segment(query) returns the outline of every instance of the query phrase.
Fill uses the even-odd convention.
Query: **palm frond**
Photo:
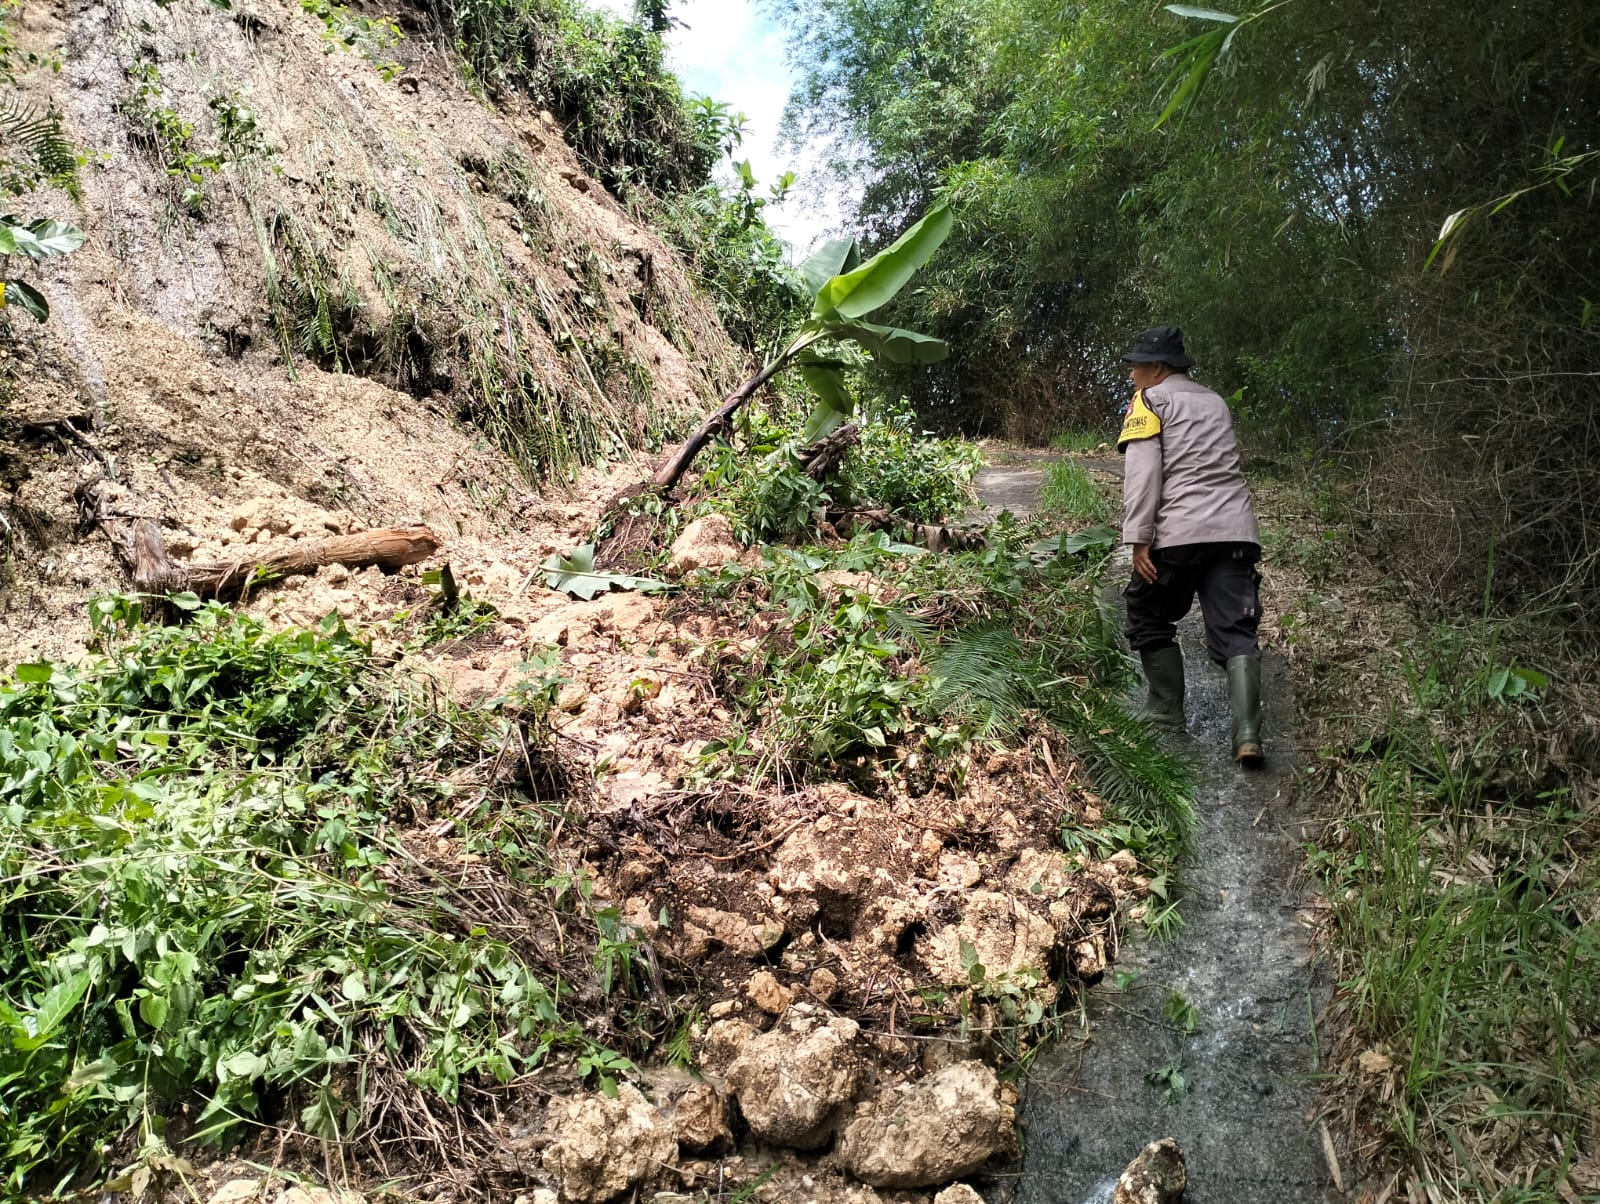
[[[20,104],[13,98],[0,99],[0,143],[17,147],[33,162],[42,178],[61,188],[76,200],[81,196],[76,149],[63,130],[61,113],[53,107],[40,111],[37,106]]]
[[[1011,632],[1001,628],[983,628],[961,631],[935,649],[926,665],[935,683],[929,700],[940,714],[973,721],[982,735],[1018,731],[1024,710],[1033,703],[1037,690],[1038,666]]]
[[[1197,823],[1194,802],[1195,778],[1192,766],[1164,749],[1152,731],[1108,697],[1093,694],[1069,700],[1064,697],[1047,715],[1091,771],[1098,792],[1120,818],[1140,824],[1154,833],[1170,836],[1175,853],[1187,848]]]

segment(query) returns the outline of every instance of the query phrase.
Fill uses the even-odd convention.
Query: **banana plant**
[[[799,272],[813,298],[812,312],[791,341],[753,377],[728,396],[721,405],[655,474],[651,485],[664,492],[674,486],[717,429],[767,382],[786,368],[795,367],[818,400],[804,430],[805,441],[812,442],[836,429],[853,411],[855,405],[844,376],[848,364],[837,351],[842,344],[853,344],[876,358],[899,364],[929,364],[943,359],[950,353],[946,342],[924,334],[869,322],[865,319],[897,296],[949,235],[953,219],[947,205],[939,203],[890,246],[862,263],[855,238],[831,240],[803,264]]]
[[[80,248],[85,240],[84,232],[76,227],[53,219],[41,219],[26,224],[13,215],[0,216],[0,258],[19,253],[35,261],[68,254]],[[40,322],[47,321],[49,314],[48,302],[38,290],[23,281],[14,279],[0,279],[0,308],[16,306],[25,310]]]

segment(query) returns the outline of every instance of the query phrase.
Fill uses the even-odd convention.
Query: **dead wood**
[[[229,562],[187,566],[182,572],[183,587],[203,597],[227,598],[239,593],[262,576],[275,577],[312,573],[321,567],[338,564],[354,569],[376,566],[387,573],[420,562],[438,550],[442,540],[427,526],[375,529],[314,541],[303,541],[274,552],[245,557]],[[154,527],[153,522],[140,525]]]
[[[148,517],[112,509],[102,488],[104,476],[82,482],[74,491],[86,526],[99,525],[106,533],[138,592],[159,595],[189,590],[202,598],[230,599],[242,595],[254,584],[281,577],[313,573],[320,567],[338,564],[354,569],[376,566],[387,573],[428,558],[443,544],[427,525],[375,529],[252,552],[230,561],[190,565],[172,563],[158,522]]]
[[[861,530],[884,530],[902,542],[924,547],[933,552],[979,550],[988,547],[983,531],[961,529],[939,524],[916,523],[897,517],[885,509],[854,509],[850,510],[830,510],[825,518],[838,534],[846,538]]]
[[[801,450],[799,456],[803,471],[813,479],[821,482],[836,469],[850,449],[860,442],[860,428],[853,423],[844,425],[826,437]]]

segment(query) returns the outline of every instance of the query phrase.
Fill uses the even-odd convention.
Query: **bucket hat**
[[[1137,335],[1130,350],[1121,358],[1125,361],[1140,363],[1165,363],[1176,369],[1184,369],[1192,366],[1194,362],[1185,352],[1181,327],[1161,326],[1144,330]]]

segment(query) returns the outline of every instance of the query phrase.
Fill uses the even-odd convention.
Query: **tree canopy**
[[[920,290],[902,296],[889,320],[939,335],[956,349],[946,366],[881,378],[933,424],[1040,439],[1065,426],[1105,423],[1125,396],[1117,356],[1134,329],[1161,322],[1184,325],[1205,380],[1236,401],[1255,449],[1303,448],[1345,456],[1364,476],[1374,539],[1448,590],[1536,598],[1590,632],[1600,613],[1600,516],[1571,499],[1597,496],[1600,238],[1600,9],[1585,0],[1542,0],[1511,6],[1480,0],[1352,5],[1341,0],[1286,0],[1231,12],[1124,0],[933,0],[772,0],[793,35],[800,78],[787,117],[795,134],[826,138],[835,175],[854,186],[856,227],[886,241],[937,194],[953,201],[957,228]]]

